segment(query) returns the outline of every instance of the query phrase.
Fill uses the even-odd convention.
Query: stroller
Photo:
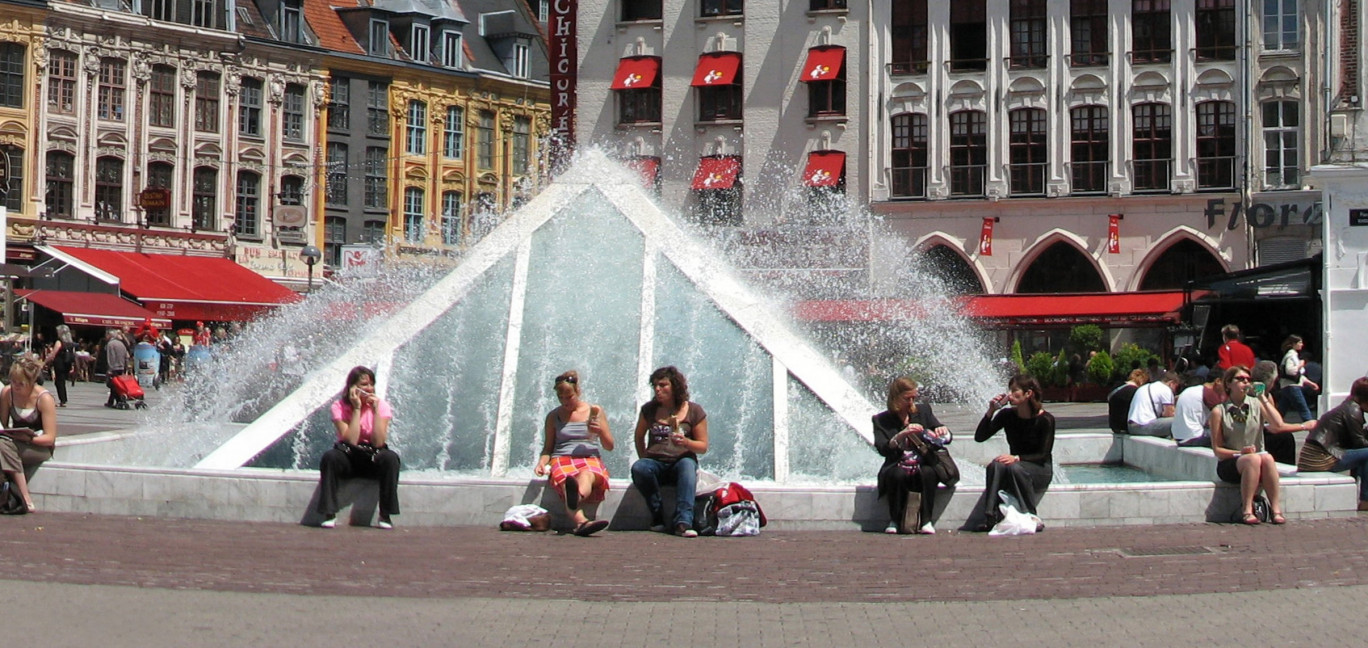
[[[129,374],[112,377],[113,390],[116,398],[115,409],[128,409],[130,405],[138,409],[146,409],[145,393],[136,376]]]

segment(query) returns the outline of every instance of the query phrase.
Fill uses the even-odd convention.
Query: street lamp
[[[308,267],[308,275],[307,292],[312,293],[312,286],[314,266],[322,256],[320,250],[316,247],[312,245],[306,245],[299,254]]]

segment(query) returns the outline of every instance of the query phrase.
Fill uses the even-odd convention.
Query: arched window
[[[1015,292],[1026,294],[1059,293],[1089,293],[1106,291],[1105,283],[1093,264],[1079,249],[1067,243],[1061,241],[1053,244],[1037,256],[1023,275]]]
[[[74,185],[74,155],[61,151],[49,151],[46,160],[46,191],[45,196],[46,212],[50,218],[70,218],[74,216],[73,207]]]
[[[197,230],[214,231],[218,229],[216,210],[218,188],[217,187],[218,177],[217,170],[211,167],[199,167],[194,170],[192,192],[192,229]]]
[[[928,273],[944,287],[946,292],[952,294],[983,294],[985,290],[977,274],[965,258],[946,245],[935,245],[921,253],[920,264],[923,271]]]
[[[1189,281],[1202,277],[1208,277],[1224,273],[1225,269],[1207,248],[1189,239],[1183,239],[1170,246],[1157,258],[1146,272],[1140,286],[1140,290],[1174,290],[1183,289]]]
[[[148,188],[159,188],[167,191],[167,208],[156,208],[146,207],[145,212],[148,225],[163,226],[171,226],[172,205],[174,205],[174,165],[164,162],[153,162],[148,165],[146,184]]]

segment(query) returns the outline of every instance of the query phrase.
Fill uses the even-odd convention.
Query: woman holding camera
[[[548,476],[552,486],[561,496],[567,512],[575,526],[572,533],[579,536],[589,536],[608,527],[609,520],[588,520],[582,505],[602,501],[609,487],[609,474],[600,457],[601,450],[613,451],[614,441],[601,407],[581,401],[578,372],[570,370],[556,377],[553,387],[561,405],[546,416],[544,446],[534,471],[537,476]]]
[[[909,377],[899,377],[891,383],[888,390],[888,410],[873,416],[874,448],[886,459],[878,474],[878,493],[887,499],[890,515],[890,522],[884,533],[908,534],[913,532],[930,535],[935,533],[932,518],[939,479],[935,470],[926,463],[932,458],[925,456],[937,446],[943,446],[952,442],[952,434],[935,416],[929,404],[917,403],[919,385]],[[910,493],[919,493],[917,518],[907,518]]]
[[[392,529],[392,516],[400,513],[397,492],[400,458],[387,444],[389,426],[393,415],[389,404],[375,394],[375,373],[367,367],[357,366],[349,372],[344,390],[331,408],[331,416],[336,429],[336,444],[322,456],[320,463],[319,496],[316,511],[325,518],[320,527],[334,528],[338,510],[337,493],[342,480],[356,477],[377,479],[379,483],[379,515],[377,526],[382,529]]]

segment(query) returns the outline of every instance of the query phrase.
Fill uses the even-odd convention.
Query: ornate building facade
[[[14,233],[31,235],[32,225],[24,221],[31,218],[38,212],[37,183],[31,153],[37,149],[34,105],[38,101],[33,80],[41,68],[44,54],[44,31],[43,22],[47,12],[43,3],[23,2],[8,6],[0,20],[0,156],[4,157],[0,164],[8,173],[8,182],[0,188],[0,206],[5,206],[9,218],[17,218]]]

